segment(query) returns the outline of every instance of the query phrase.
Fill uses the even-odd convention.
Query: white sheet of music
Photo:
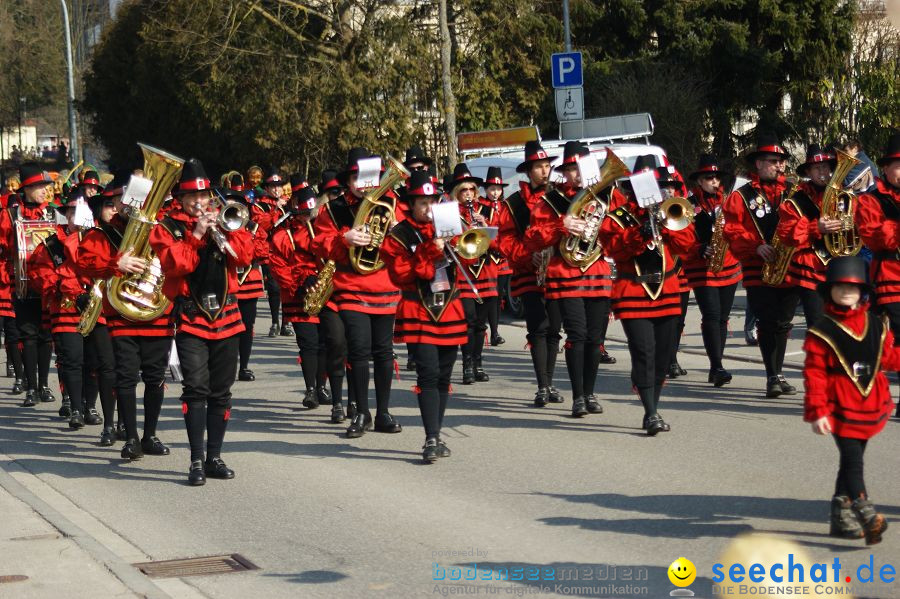
[[[130,206],[136,209],[141,209],[152,187],[153,180],[136,175],[132,175],[126,188],[123,194],[122,201],[124,205]]]
[[[629,179],[631,183],[637,203],[640,207],[644,208],[661,203],[663,199],[655,174],[651,169],[631,176]]]

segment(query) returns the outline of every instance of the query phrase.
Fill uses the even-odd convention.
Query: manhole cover
[[[22,575],[0,575],[0,584],[5,583],[11,583],[24,581],[28,580],[28,576]]]
[[[238,554],[212,556],[141,563],[132,564],[147,576],[153,578],[180,577],[221,574],[254,570],[259,570],[257,566],[244,557]]]

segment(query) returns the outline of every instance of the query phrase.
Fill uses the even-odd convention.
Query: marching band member
[[[399,300],[399,293],[384,267],[362,275],[354,269],[350,262],[350,247],[368,247],[373,241],[372,235],[361,228],[352,228],[365,193],[357,185],[358,161],[372,156],[365,148],[354,148],[349,151],[347,165],[337,178],[347,190],[342,196],[326,203],[324,212],[316,218],[314,227],[315,235],[311,245],[313,253],[323,259],[336,261],[336,270],[333,280],[334,289],[332,299],[343,323],[348,347],[348,397],[357,412],[347,430],[347,438],[358,438],[371,428],[373,420],[369,411],[368,394],[370,377],[369,362],[374,362],[374,381],[377,408],[373,426],[377,432],[399,433],[402,429],[389,411],[394,359],[392,340],[395,314]],[[388,191],[385,201],[393,201],[392,192]],[[403,217],[395,210],[395,221]]]
[[[151,231],[150,242],[165,275],[164,294],[178,305],[176,345],[184,376],[181,400],[191,450],[190,485],[204,485],[207,477],[229,479],[234,477],[234,471],[226,466],[221,457],[221,450],[231,410],[231,389],[237,369],[239,334],[244,328],[233,292],[237,287],[237,268],[251,265],[254,251],[252,237],[245,228],[226,232],[221,231],[217,223],[218,211],[213,209],[209,180],[199,160],[192,159],[185,162],[180,179],[173,190],[180,209],[173,210]],[[213,241],[212,230],[218,231],[224,239],[223,248]],[[204,432],[208,436],[204,462]]]
[[[777,256],[772,242],[778,223],[778,212],[781,204],[790,193],[790,186],[783,175],[788,155],[774,134],[763,132],[759,136],[756,148],[744,157],[751,170],[749,182],[730,194],[724,203],[725,235],[730,248],[741,264],[748,303],[757,320],[758,342],[767,377],[766,396],[772,398],[796,393],[796,388],[788,383],[782,373],[783,362],[793,317],[799,298],[796,287],[783,282],[777,285],[770,285],[764,282],[762,276],[764,263],[773,263]]]
[[[271,168],[263,180],[264,193],[258,197],[251,207],[251,219],[268,235],[272,234],[274,225],[284,214],[284,208],[289,198],[284,193],[285,181],[277,169]],[[270,337],[293,335],[293,330],[289,331],[289,325],[279,325],[280,307],[280,292],[277,281],[270,275],[268,265],[264,264],[262,270],[265,282],[272,323],[268,335]]]
[[[144,455],[169,455],[170,449],[155,436],[165,394],[164,382],[174,333],[171,304],[158,318],[145,322],[128,320],[111,307],[105,293],[104,302],[104,313],[115,354],[115,391],[120,420],[124,427],[125,443],[121,452],[122,458],[132,460],[139,459]],[[120,246],[128,223],[127,208],[121,201],[130,177],[130,171],[119,171],[102,193],[89,201],[98,226],[86,233],[79,248],[77,262],[79,270],[92,279],[107,279],[124,275],[143,273],[149,265],[146,259],[133,255],[132,251],[120,252]],[[136,388],[139,380],[144,383],[143,402],[144,413],[143,436],[138,437]],[[110,446],[115,435],[111,421],[107,420],[104,435],[110,437]]]
[[[462,346],[463,362],[463,384],[471,384],[475,382],[486,382],[490,380],[483,367],[482,356],[489,313],[498,300],[496,273],[496,265],[486,253],[467,267],[468,275],[478,292],[481,301],[476,301],[474,291],[466,284],[459,289],[459,296],[463,306],[468,330],[468,341]],[[458,203],[460,214],[466,229],[489,226],[489,218],[493,217],[491,208],[483,206],[477,192],[478,186],[482,184],[482,180],[472,175],[465,163],[458,163],[453,172],[453,185],[450,195],[452,199]]]
[[[727,340],[729,317],[738,283],[741,279],[740,264],[730,251],[722,235],[724,223],[719,221],[720,243],[724,248],[711,247],[711,243],[724,200],[722,184],[723,177],[730,174],[722,171],[715,156],[706,153],[700,157],[698,168],[687,177],[693,185],[692,199],[695,206],[694,224],[700,251],[685,257],[684,271],[701,313],[701,336],[710,363],[708,382],[719,388],[732,380],[732,376],[723,366],[722,361]],[[716,251],[723,252],[717,272],[712,269],[710,261]]]
[[[6,375],[14,378],[11,394],[16,396],[24,391],[24,370],[13,304],[13,296],[15,288],[14,282],[9,269],[3,266],[0,270],[0,319],[2,319],[3,334],[7,360]],[[0,234],[0,259],[5,264],[11,264],[17,258],[13,256],[14,247],[9,245],[10,239],[5,235]],[[18,180],[10,181],[14,177],[9,177],[6,182],[8,192],[0,196],[0,209],[3,215],[7,214],[7,200],[18,188]],[[0,227],[4,219],[0,215]]]
[[[451,452],[439,436],[450,392],[450,382],[458,346],[467,343],[467,326],[462,304],[456,296],[456,285],[460,275],[452,262],[445,258],[445,244],[451,241],[436,237],[430,213],[431,205],[439,201],[440,196],[427,172],[415,170],[408,179],[405,197],[410,206],[407,218],[395,226],[385,241],[382,250],[390,277],[402,292],[396,320],[395,341],[409,344],[416,365],[417,377],[417,398],[426,436],[422,459],[429,464],[441,457],[449,457]]]
[[[503,256],[499,249],[495,249],[498,242],[494,241],[488,255],[496,270],[497,285],[496,286],[498,294],[495,300],[489,303],[488,314],[488,321],[490,328],[490,346],[500,346],[506,341],[499,333],[499,320],[501,305],[500,293],[508,283],[512,271],[507,260]],[[487,218],[487,226],[499,227],[500,211],[504,193],[504,188],[508,186],[503,180],[500,167],[490,166],[487,171],[486,178],[482,184],[485,194],[481,201],[481,211],[490,214]]]
[[[45,325],[40,296],[30,287],[26,297],[13,299],[18,338],[22,348],[22,358],[26,387],[26,396],[22,406],[29,407],[36,405],[37,401],[48,402],[56,401],[48,385],[51,355],[51,341],[49,327]],[[0,235],[11,252],[16,246],[15,238],[16,232],[15,222],[21,220],[48,220],[49,187],[53,182],[49,175],[36,164],[26,163],[20,167],[20,187],[17,195],[10,197],[8,210],[2,212],[0,223]],[[6,265],[14,285],[13,260]]]
[[[681,310],[680,284],[675,267],[675,255],[685,254],[693,248],[695,239],[692,225],[678,231],[665,228],[659,222],[655,228],[649,220],[657,217],[648,210],[639,206],[631,191],[630,181],[623,184],[629,193],[624,203],[616,193],[601,227],[600,238],[607,253],[615,260],[617,273],[612,292],[612,309],[624,328],[632,363],[631,380],[644,408],[643,426],[649,437],[671,429],[658,412],[660,395],[672,357]],[[680,184],[670,176],[666,168],[662,167],[656,171],[661,186]],[[659,231],[659,238],[654,238],[654,230]]]
[[[590,413],[598,414],[604,411],[593,392],[609,319],[611,283],[611,268],[600,253],[586,268],[571,266],[561,255],[558,247],[568,234],[582,236],[588,223],[585,219],[567,214],[570,203],[584,186],[579,169],[578,159],[590,155],[589,149],[578,141],[565,143],[562,165],[556,167],[566,179],[556,188],[560,193],[545,194],[542,201],[532,211],[532,224],[524,238],[537,252],[548,247],[552,253],[547,269],[545,295],[549,303],[558,304],[566,334],[565,351],[566,363],[573,394],[572,417],[582,417]],[[617,198],[616,203],[623,203],[623,198]]]
[[[504,201],[500,216],[499,247],[511,265],[514,271],[511,282],[511,296],[521,297],[524,305],[528,342],[538,387],[534,397],[534,406],[543,407],[549,402],[559,403],[564,400],[552,384],[560,337],[561,317],[558,306],[555,302],[545,303],[543,287],[538,285],[537,276],[546,274],[546,254],[533,252],[524,241],[525,232],[531,225],[531,213],[541,202],[547,190],[553,157],[548,155],[538,141],[528,141],[525,146],[524,152],[525,160],[517,166],[517,172],[527,174],[528,180],[520,183],[520,189]]]

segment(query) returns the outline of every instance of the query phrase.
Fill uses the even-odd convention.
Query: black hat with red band
[[[293,194],[309,186],[309,184],[306,179],[302,174],[296,173],[291,175],[290,180],[291,190],[292,194]]]
[[[198,191],[211,190],[212,187],[210,181],[200,160],[193,158],[189,158],[184,164],[179,181],[176,184],[171,193],[173,196],[177,196]]]
[[[113,179],[104,189],[101,195],[106,198],[122,195],[129,182],[133,172],[129,169],[120,169],[114,173]]]
[[[873,295],[873,289],[868,280],[866,262],[861,256],[842,256],[833,258],[828,263],[825,281],[817,285],[817,290],[826,300],[830,300],[830,288],[836,284],[854,284],[859,286],[864,294]]]
[[[265,188],[271,186],[282,186],[287,182],[276,167],[270,167],[268,171],[264,175],[261,185]]]
[[[405,159],[403,163],[406,168],[411,168],[411,165],[418,163],[423,165],[426,167],[431,166],[433,162],[432,158],[426,156],[424,152],[420,146],[415,145],[406,150]]]
[[[102,190],[102,187],[99,175],[96,170],[90,169],[81,172],[81,180],[79,186],[84,187],[90,185],[94,186]]]
[[[472,175],[466,163],[458,163],[455,167],[453,172],[451,185],[454,189],[459,185],[466,183],[474,184],[476,187],[482,185],[482,180],[479,178]]]
[[[24,163],[19,167],[20,189],[32,186],[48,185],[54,182],[49,174],[45,171],[37,163]]]
[[[730,173],[721,169],[719,162],[716,156],[712,154],[701,154],[698,165],[695,171],[691,172],[688,176],[688,180],[694,180],[701,177],[713,175],[722,178],[730,174]]]
[[[490,186],[497,186],[504,187],[509,185],[503,181],[501,168],[496,166],[490,166],[487,171],[486,177],[483,182],[482,186],[486,188]]]
[[[837,159],[834,153],[824,148],[818,144],[810,144],[807,149],[805,162],[796,168],[797,174],[803,177],[807,176],[806,172],[809,166],[821,163],[828,163],[833,171],[837,165]]]
[[[900,160],[900,132],[894,132],[889,139],[881,156],[877,161],[877,165],[881,168],[894,160]]]
[[[297,189],[292,191],[291,201],[296,207],[297,212],[304,213],[310,212],[315,208],[317,199],[314,189],[308,185],[302,186],[298,186]]]
[[[346,185],[351,174],[358,173],[359,167],[359,161],[364,159],[378,157],[370,153],[365,147],[355,147],[349,150],[347,161],[345,168],[337,174],[337,179],[342,185]],[[382,172],[385,170],[382,164]]]
[[[424,170],[412,171],[406,182],[406,186],[404,192],[404,196],[408,201],[416,197],[436,197],[440,196],[440,192],[434,183],[430,174]]]
[[[228,188],[234,191],[245,191],[244,180],[243,176],[237,172],[233,172],[228,178],[227,182]]]
[[[332,191],[338,191],[342,190],[342,186],[337,178],[338,172],[334,169],[327,169],[322,171],[321,176],[321,181],[318,187],[319,193],[324,193]]]
[[[516,167],[516,172],[523,173],[527,172],[533,163],[542,160],[555,160],[556,156],[550,156],[542,147],[539,141],[527,141],[524,150],[525,160]]]
[[[767,131],[758,132],[756,148],[745,155],[744,160],[751,166],[755,167],[754,160],[771,156],[788,159],[789,155],[780,142],[774,133]]]
[[[584,144],[579,141],[567,141],[564,147],[562,163],[553,169],[560,172],[570,165],[576,165],[579,157],[589,155],[590,151]]]

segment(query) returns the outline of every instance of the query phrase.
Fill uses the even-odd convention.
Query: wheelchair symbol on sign
[[[567,92],[567,97],[566,101],[564,105],[564,112],[567,113],[575,108],[575,104],[572,99],[571,90]]]

